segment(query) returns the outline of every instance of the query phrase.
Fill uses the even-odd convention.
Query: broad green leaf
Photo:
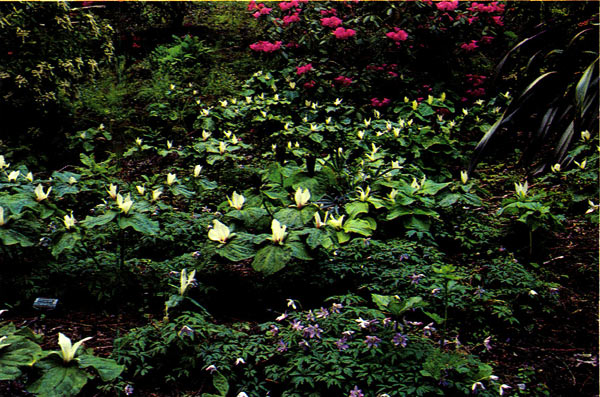
[[[103,381],[107,382],[115,379],[121,374],[125,367],[122,365],[117,364],[115,360],[93,356],[94,355],[84,354],[79,356],[76,360],[78,361],[81,368],[93,367],[98,373]]]
[[[251,258],[255,255],[255,251],[253,247],[253,242],[254,236],[244,233],[238,233],[232,240],[223,245],[221,245],[214,250],[219,255],[231,261],[235,262]]]
[[[388,307],[391,302],[396,299],[391,296],[385,295],[371,294],[372,299],[374,303],[378,306],[380,310],[387,310]]]
[[[369,205],[367,202],[355,201],[354,202],[350,202],[345,205],[345,209],[348,215],[349,219],[355,218],[358,215],[362,213],[368,213],[369,209]]]
[[[266,275],[270,275],[284,268],[291,258],[291,253],[283,247],[269,244],[258,251],[251,266],[257,271],[263,273]]]
[[[23,247],[29,247],[34,245],[27,237],[20,233],[12,229],[7,228],[3,227],[0,227],[0,238],[4,245],[13,245],[18,244]]]
[[[173,195],[178,196],[180,195],[186,198],[191,198],[194,194],[194,192],[189,190],[183,186],[181,185],[175,185],[170,189],[173,194]]]
[[[339,244],[343,244],[348,241],[349,241],[351,237],[349,234],[342,231],[337,231],[336,234],[337,239]]]
[[[26,193],[19,193],[19,194],[0,196],[0,206],[4,207],[8,207],[11,213],[16,215],[20,214],[23,208],[27,207],[32,209],[36,207],[38,204],[34,199],[33,193],[30,194]]]
[[[53,360],[44,360],[44,362],[40,362],[38,366],[42,368],[44,372],[41,377],[31,384],[26,390],[41,397],[61,397],[76,396],[81,390],[88,380],[89,376],[86,372],[77,366],[73,365],[68,366],[64,366]]]
[[[444,183],[437,183],[427,179],[423,184],[421,187],[420,191],[422,194],[433,195],[437,194],[440,190],[446,187],[451,184],[450,182]]]
[[[228,382],[224,375],[223,375],[219,372],[217,372],[213,377],[213,384],[222,397],[226,396],[229,390],[229,387]]]
[[[79,234],[75,232],[64,232],[58,242],[52,247],[52,255],[56,257],[65,250],[72,249],[81,238]]]
[[[324,230],[315,228],[310,230],[307,236],[306,241],[309,247],[313,249],[316,249],[319,245],[323,245],[323,240],[328,237],[327,233]]]
[[[304,225],[303,220],[301,215],[301,211],[296,208],[284,208],[275,213],[274,216],[282,225],[286,225],[288,227],[300,227]]]
[[[447,207],[451,206],[456,203],[461,196],[462,195],[455,193],[454,193],[446,195],[441,201],[440,199],[439,206],[442,207]]]
[[[146,235],[154,235],[158,233],[159,229],[159,225],[158,221],[154,221],[147,216],[143,214],[138,213],[134,213],[129,216],[121,216],[118,221],[120,229],[126,229],[127,227],[131,227],[135,230]]]
[[[113,211],[109,211],[103,215],[95,216],[88,216],[80,223],[84,227],[90,229],[95,227],[104,225],[110,222],[116,217],[117,213]]]
[[[350,219],[343,224],[343,228],[345,233],[356,233],[367,237],[371,236],[375,229],[372,224],[368,220],[364,219]]]
[[[0,381],[11,380],[17,379],[22,373],[21,368],[31,367],[37,358],[41,355],[42,349],[38,344],[24,337],[13,335],[9,335],[3,342],[6,346],[0,349]],[[0,336],[5,334],[1,331]]]
[[[291,248],[291,256],[298,259],[303,260],[310,260],[314,259],[307,253],[305,245],[302,242],[296,241],[293,242],[289,242],[285,245]]]

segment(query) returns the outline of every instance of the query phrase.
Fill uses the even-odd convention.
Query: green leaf
[[[135,230],[143,234],[148,235],[154,235],[158,233],[160,229],[158,221],[151,220],[148,216],[138,213],[134,213],[129,216],[123,216],[119,217],[118,224],[121,229],[126,229],[127,227],[131,227]]]
[[[9,334],[3,342],[4,347],[0,349],[0,381],[13,380],[21,376],[21,367],[31,367],[41,354],[42,350],[38,344],[24,337]],[[6,326],[0,330],[0,335],[5,336]]]
[[[437,194],[440,190],[446,187],[451,184],[450,182],[444,183],[437,183],[427,179],[423,184],[420,189],[420,193],[428,195],[433,195]]]
[[[303,260],[310,260],[314,259],[307,253],[305,245],[302,242],[296,241],[292,242],[287,242],[286,246],[291,248],[291,256],[298,259]]]
[[[337,231],[336,234],[339,244],[342,244],[350,240],[351,236],[348,234],[342,231]]]
[[[345,233],[356,233],[367,237],[371,236],[375,228],[368,220],[364,219],[350,219],[344,223],[343,228]]]
[[[178,196],[180,195],[186,198],[191,198],[194,194],[194,192],[189,190],[183,186],[181,185],[175,185],[170,189],[173,194],[173,195]]]
[[[98,373],[103,381],[107,382],[116,379],[122,372],[126,368],[122,365],[119,365],[115,360],[93,356],[94,355],[84,354],[79,356],[76,360],[78,361],[81,368],[93,367]]]
[[[23,208],[27,207],[32,209],[36,207],[38,204],[33,198],[32,194],[24,193],[21,193],[8,196],[0,196],[0,206],[4,207],[8,207],[11,213],[16,215],[20,214]]]
[[[65,366],[59,364],[52,360],[48,359],[36,366],[43,368],[43,372],[42,376],[30,385],[26,390],[41,397],[65,397],[77,395],[88,381],[89,375],[84,371],[75,365]]]
[[[300,227],[304,225],[302,217],[301,211],[296,208],[284,208],[275,213],[274,216],[280,223],[289,227]]]
[[[218,372],[214,375],[213,380],[213,384],[214,386],[220,394],[221,396],[225,397],[229,391],[229,387],[228,382],[224,375],[223,375],[219,372]]]
[[[308,245],[311,249],[316,249],[319,245],[323,245],[323,239],[327,237],[327,233],[324,230],[315,228],[309,231],[307,236],[306,241]]]
[[[113,211],[109,211],[103,215],[95,216],[87,216],[81,223],[82,226],[89,229],[99,226],[105,225],[111,221],[116,217],[117,213]]]
[[[385,295],[371,294],[371,297],[374,303],[378,306],[380,310],[387,310],[388,307],[394,298],[391,296]]]
[[[231,261],[235,262],[251,258],[255,255],[255,251],[253,245],[254,236],[246,233],[238,233],[236,237],[224,245],[221,245],[214,251],[219,255]]]
[[[290,252],[282,247],[270,244],[264,247],[258,251],[251,266],[257,271],[263,273],[266,275],[270,275],[284,268],[291,258]]]
[[[353,202],[347,203],[344,207],[350,219],[354,218],[358,215],[362,213],[368,213],[369,209],[369,205],[367,202],[355,201]]]
[[[73,248],[77,242],[82,238],[78,233],[74,232],[64,232],[58,242],[52,247],[52,255],[56,257],[65,250],[69,250]]]
[[[23,247],[29,247],[34,245],[27,237],[20,233],[14,230],[2,227],[0,227],[0,238],[4,245],[13,245],[18,244]]]
[[[456,193],[446,195],[441,201],[440,199],[439,206],[442,207],[447,207],[451,206],[456,203],[461,196],[460,194]]]

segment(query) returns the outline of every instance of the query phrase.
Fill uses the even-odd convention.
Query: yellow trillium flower
[[[47,199],[52,189],[52,187],[49,187],[47,192],[45,194],[43,190],[43,186],[40,184],[38,184],[34,191],[34,192],[36,196],[36,201],[38,201],[39,202],[44,200]]]
[[[307,204],[310,199],[311,195],[309,189],[304,189],[304,190],[300,187],[299,186],[295,193],[295,199],[296,205],[299,209],[303,207]]]
[[[145,187],[137,185],[136,188],[138,192],[140,195],[144,195],[145,191]]]
[[[285,225],[281,225],[279,221],[273,218],[271,227],[272,231],[272,236],[271,240],[275,243],[282,244],[286,234],[286,227]]]
[[[5,162],[5,159],[3,155],[0,155],[0,169],[2,169],[7,168],[10,164]]]
[[[468,173],[467,171],[463,170],[461,172],[461,180],[463,184],[466,184],[469,178]]]
[[[343,215],[336,219],[333,215],[331,217],[327,223],[328,224],[333,227],[337,230],[340,230],[342,226],[345,215]]]
[[[552,172],[560,172],[561,168],[561,165],[558,163],[555,164],[550,167]]]
[[[222,244],[226,243],[228,239],[234,236],[236,234],[231,234],[229,229],[227,226],[215,219],[213,222],[213,227],[208,231],[208,236],[210,240],[218,242]]]
[[[528,192],[528,183],[526,180],[523,184],[519,183],[515,183],[515,191],[518,197],[519,196],[521,198],[525,198]]]
[[[369,195],[371,190],[369,186],[367,186],[366,190],[363,190],[362,187],[358,187],[357,190],[357,191],[359,194],[359,200],[363,202],[366,201],[369,197]]]
[[[152,201],[154,201],[158,200],[163,191],[160,190],[153,190],[152,193]]]
[[[133,202],[130,197],[130,193],[124,198],[119,194],[117,194],[116,201],[118,206],[124,214],[127,214],[131,208],[133,204]]]
[[[176,174],[168,173],[167,178],[167,185],[171,186],[177,179]]]
[[[315,223],[316,228],[318,229],[326,225],[327,224],[327,220],[329,213],[327,212],[323,220],[322,221],[320,215],[317,210],[314,215]]]
[[[194,171],[193,173],[194,177],[198,178],[202,169],[202,167],[201,165],[197,165],[194,167]]]
[[[117,186],[113,184],[110,184],[108,190],[107,188],[107,193],[108,191],[109,195],[113,200],[116,199],[117,195]]]
[[[64,218],[64,222],[65,226],[67,229],[68,230],[72,227],[74,227],[76,221],[72,213],[69,215],[65,215]]]
[[[20,171],[16,170],[18,171],[13,171],[8,174],[8,180],[9,182],[14,181],[16,181],[19,175],[20,175]]]
[[[7,220],[5,220],[4,215],[4,208],[0,206],[0,227],[4,225],[5,225]]]
[[[228,201],[230,206],[238,210],[241,210],[245,201],[245,200],[244,196],[234,191],[231,198],[227,198]]]
[[[219,142],[219,152],[220,154],[224,154],[226,150],[227,146],[224,142],[220,141],[222,142]]]
[[[72,345],[71,340],[63,334],[59,332],[58,337],[58,343],[61,349],[62,357],[64,363],[68,363],[73,360],[77,351],[81,344],[88,340],[92,339],[92,337],[88,337],[81,340]]]
[[[183,296],[188,287],[194,283],[195,279],[194,278],[197,270],[193,270],[188,276],[186,269],[181,270],[180,281],[179,296]]]
[[[30,182],[33,182],[33,176],[32,172],[29,172],[26,176],[25,178]]]

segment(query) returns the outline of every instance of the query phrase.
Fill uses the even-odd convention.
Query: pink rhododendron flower
[[[258,8],[256,4],[256,2],[255,0],[251,0],[248,5],[248,11],[253,11],[253,10]]]
[[[334,8],[329,9],[331,10],[321,10],[320,13],[322,16],[333,15],[337,15],[337,10]]]
[[[303,86],[306,89],[310,89],[315,87],[316,83],[314,80],[311,80],[311,81],[304,83]]]
[[[397,73],[392,71],[388,71],[388,75],[395,78],[396,77],[398,77],[398,74]]]
[[[504,25],[503,21],[503,17],[501,16],[495,16],[491,18],[493,19],[493,20],[498,26],[502,26]]]
[[[337,39],[345,40],[356,35],[356,31],[352,29],[346,29],[342,27],[337,27],[333,33]]]
[[[338,84],[339,84],[343,86],[349,86],[353,81],[352,79],[341,75],[337,77],[333,80]]]
[[[471,6],[467,9],[472,12],[491,13],[496,13],[494,12],[502,13],[504,12],[505,6],[504,4],[497,4],[499,3],[495,1],[487,4],[478,3],[474,1]]]
[[[460,48],[468,52],[474,51],[476,47],[477,49],[478,47],[477,42],[476,40],[472,40],[469,44],[465,43],[461,44]]]
[[[458,0],[453,0],[455,1],[445,1],[437,2],[436,5],[437,9],[441,11],[453,11],[457,8],[459,3]]]
[[[487,78],[485,75],[467,74],[464,76],[467,77],[467,82],[469,83],[474,87],[482,86]]]
[[[292,23],[301,21],[300,20],[299,15],[300,14],[296,12],[296,13],[286,16],[283,17],[283,25],[286,26],[290,25]]]
[[[279,3],[279,6],[282,11],[284,11],[288,10],[292,8],[298,7],[299,4],[297,0],[291,0],[293,1],[283,2]]]
[[[480,18],[476,16],[472,16],[467,18],[468,23],[471,24],[479,19]]]
[[[473,97],[480,97],[485,95],[485,89],[481,87],[479,88],[470,89],[466,90],[466,93]]]
[[[485,44],[489,44],[495,38],[492,36],[482,36],[480,40],[481,43]]]
[[[386,37],[387,37],[395,41],[398,46],[402,40],[403,41],[407,40],[408,36],[408,34],[403,30],[396,27],[394,27],[394,31],[389,31],[391,32],[386,33]]]
[[[264,52],[268,53],[273,52],[280,49],[282,42],[280,41],[274,42],[276,43],[271,43],[267,41],[260,41],[255,43],[254,43],[249,46],[251,50],[259,52]]]
[[[295,69],[297,69],[297,74],[300,75],[304,74],[313,69],[312,64],[311,63],[301,66],[299,66]]]
[[[391,100],[387,98],[383,98],[383,100],[379,100],[378,98],[372,98],[371,101],[371,105],[374,107],[382,107],[386,106],[390,104]]]
[[[290,48],[299,48],[300,46],[299,44],[293,41],[291,41],[285,45],[287,46],[285,47]]]
[[[322,18],[321,21],[322,26],[333,28],[335,28],[342,24],[342,20],[341,19],[336,17],[337,16],[331,16],[333,17]]]

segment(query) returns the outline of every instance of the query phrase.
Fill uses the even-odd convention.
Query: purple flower
[[[433,326],[433,323],[430,323],[424,327],[423,330],[423,335],[426,336],[430,336],[432,332],[436,330]]]
[[[190,326],[184,325],[177,334],[181,337],[182,335],[190,337],[193,336],[194,332],[194,330],[189,327]]]
[[[297,344],[305,350],[308,350],[310,348],[310,344],[305,340],[304,339]]]
[[[392,341],[392,343],[396,346],[401,345],[402,347],[406,347],[408,341],[408,337],[407,336],[400,333],[396,333],[393,338]]]
[[[315,321],[315,317],[312,311],[313,310],[309,310],[309,311],[306,316],[306,320],[309,321]]]
[[[301,331],[305,328],[304,327],[299,320],[293,320],[291,326],[291,328],[295,331]]]
[[[316,311],[316,317],[320,319],[327,318],[329,315],[329,311],[325,308],[321,307],[320,309]]]
[[[425,275],[423,274],[412,274],[412,275],[408,277],[411,279],[411,283],[414,285],[419,284],[421,278],[425,277]]]
[[[345,337],[342,337],[335,342],[335,344],[339,351],[343,351],[349,348],[349,345],[345,342],[347,341]]]
[[[333,305],[332,303],[331,312],[334,313],[340,313],[340,311],[343,307],[343,305],[342,304],[334,303]]]
[[[483,344],[487,351],[491,351],[492,347],[490,343],[491,339],[491,336],[489,336],[484,339]]]
[[[288,350],[288,347],[286,342],[281,339],[282,340],[279,340],[277,349],[275,349],[279,352],[284,352]]]
[[[304,328],[304,337],[314,338],[315,337],[320,338],[323,330],[320,328],[318,324],[313,324],[315,325],[310,325]]]
[[[382,324],[385,328],[386,327],[391,323],[391,319],[390,317],[386,317],[382,322]]]
[[[278,327],[272,324],[270,327],[269,331],[266,331],[272,334],[272,336],[276,336],[277,335],[279,331]]]
[[[133,394],[134,390],[133,386],[129,385],[126,385],[124,389],[124,393],[128,396]]]
[[[477,295],[480,299],[482,296],[486,291],[480,286],[478,286],[474,293],[474,295]]]
[[[380,346],[379,345],[379,342],[381,342],[381,339],[376,336],[366,336],[366,338],[365,342],[369,348],[376,347]]]
[[[350,392],[348,397],[364,397],[363,391],[359,389],[358,386],[355,386]]]

